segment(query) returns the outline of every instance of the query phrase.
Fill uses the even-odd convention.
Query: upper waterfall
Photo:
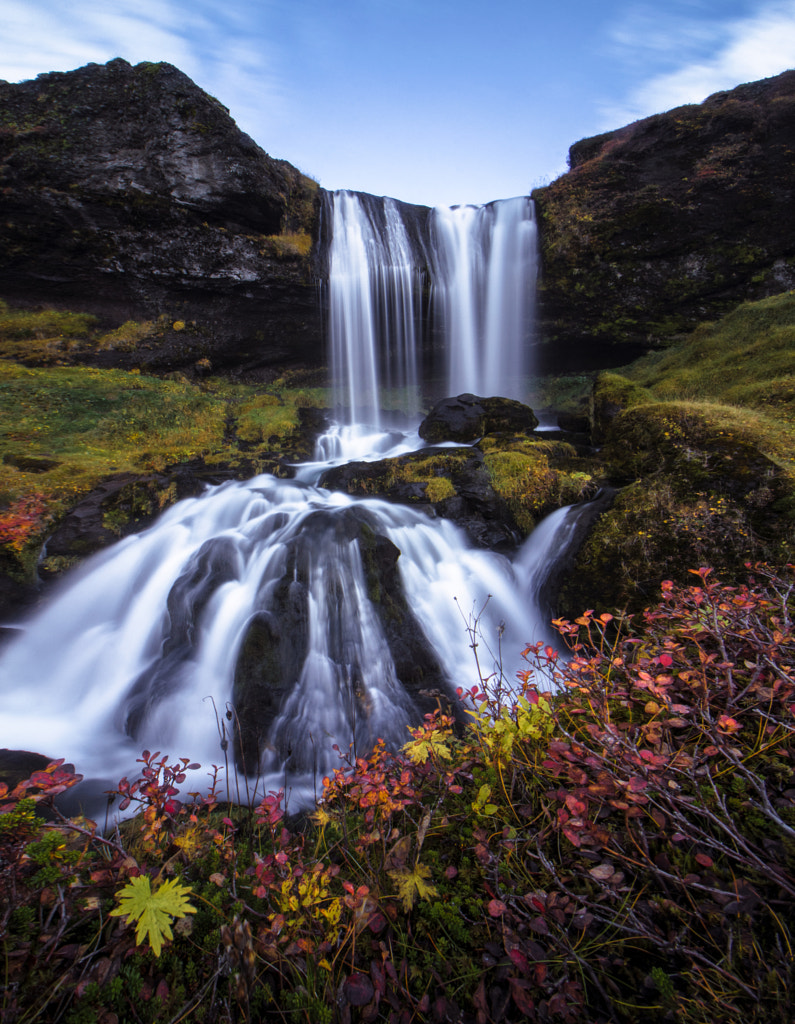
[[[478,207],[466,206],[433,209],[431,217],[431,242],[434,306],[446,350],[447,390],[450,396],[465,392],[524,399],[529,368],[528,349],[531,342],[535,292],[537,240],[533,204],[528,197],[518,197]]]
[[[415,415],[419,406],[418,388],[424,366],[436,362],[435,372],[445,379],[445,394],[471,392],[523,399],[530,367],[528,353],[531,346],[537,264],[537,237],[533,202],[524,196],[475,207],[435,208],[406,220],[406,210],[418,210],[390,199],[343,191],[328,195],[329,339],[332,372],[339,406],[350,424],[368,423],[379,428],[384,390],[402,389],[401,409]]]

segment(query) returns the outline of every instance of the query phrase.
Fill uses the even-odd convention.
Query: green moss
[[[99,350],[133,351],[143,342],[157,335],[159,325],[152,321],[145,321],[141,322],[128,320],[117,328],[100,336],[97,340],[96,345]]]
[[[258,396],[243,403],[236,412],[237,426],[237,436],[244,441],[258,444],[271,442],[272,437],[281,442],[298,427],[297,409],[293,403],[286,404],[273,395],[267,394]]]
[[[516,523],[524,534],[529,534],[541,518],[559,507],[582,500],[592,487],[592,477],[589,473],[573,467],[562,469],[551,463],[576,461],[576,451],[564,442],[543,442],[515,441],[512,447],[506,450],[487,444],[484,459],[494,491],[506,501]]]
[[[98,319],[89,314],[50,309],[42,310],[30,310],[12,309],[0,299],[0,359],[16,359],[49,363],[55,361],[79,343],[92,335]]]
[[[0,421],[0,445],[5,453],[0,468],[0,505],[8,506],[35,494],[45,501],[49,518],[66,510],[104,477],[119,472],[146,472],[191,459],[222,447],[226,412],[225,402],[190,385],[120,371],[67,367],[34,369],[0,361],[0,403],[7,413]]]
[[[717,322],[702,325],[687,338],[662,352],[648,355],[625,369],[625,373],[636,384],[647,389],[660,399],[710,400],[760,409],[774,407],[775,415],[795,422],[795,292],[788,292],[757,302],[744,303]]]
[[[431,502],[436,503],[455,496],[456,492],[452,482],[448,477],[440,476],[429,480],[426,485],[425,493]]]

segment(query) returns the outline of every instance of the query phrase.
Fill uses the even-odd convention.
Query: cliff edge
[[[237,127],[226,108],[169,63],[131,65],[118,58],[105,65],[90,64],[71,72],[46,74],[20,84],[0,83],[0,296],[16,304],[56,304],[93,313],[114,325],[126,320],[159,317],[188,324],[191,329],[164,333],[160,343],[133,358],[142,369],[187,368],[198,359],[209,359],[214,367],[256,370],[263,365],[317,362],[320,341],[320,315],[310,259],[320,188],[287,162],[271,158]]]

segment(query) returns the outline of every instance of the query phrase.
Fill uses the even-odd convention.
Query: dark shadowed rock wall
[[[701,320],[715,318],[742,300],[760,298],[795,287],[795,71],[712,95],[702,104],[684,106],[573,145],[570,151],[570,172],[534,193],[540,225],[542,268],[540,300],[541,329],[549,364],[597,367],[629,361],[637,353],[690,330]]]
[[[145,369],[187,368],[198,359],[209,358],[215,368],[257,369],[260,365],[318,362],[320,354],[321,320],[310,249],[317,222],[319,186],[285,161],[272,159],[235,125],[226,108],[171,65],[143,63],[134,67],[119,58],[103,66],[91,64],[72,72],[46,74],[22,84],[0,83],[0,296],[13,303],[58,305],[93,312],[112,323],[160,316],[187,323],[191,329],[165,333],[162,344],[145,356]]]
[[[120,59],[18,84],[0,83],[0,296],[13,304],[52,305],[96,313],[110,325],[162,316],[159,341],[135,352],[111,352],[91,359],[154,371],[183,369],[208,358],[214,371],[265,377],[275,367],[323,365],[321,280],[326,272],[318,241],[323,213],[319,186],[285,161],[272,159],[235,125],[226,109],[170,64],[129,64]],[[575,144],[570,150],[570,172],[535,193],[541,237],[540,363],[555,371],[619,365],[743,301],[795,287],[795,233],[791,230],[795,193],[795,72],[787,72]],[[417,231],[428,210],[407,207],[410,230]],[[429,352],[433,349],[432,327],[425,323]]]

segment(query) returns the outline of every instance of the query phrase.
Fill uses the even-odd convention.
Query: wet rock
[[[437,403],[421,423],[419,429],[420,437],[432,444],[448,441],[463,443],[472,442],[486,434],[499,431],[531,433],[538,425],[538,420],[530,408],[515,400],[499,397],[482,398],[471,394],[463,394],[453,398],[446,398]]]
[[[333,559],[334,569],[325,575],[330,613],[326,637],[329,657],[344,665],[350,674],[339,700],[349,708],[351,730],[363,747],[369,749],[378,737],[370,730],[368,701],[357,676],[358,616],[345,616],[346,588],[351,585],[343,567],[353,544],[364,573],[367,595],[377,617],[412,719],[418,720],[436,706],[436,694],[450,696],[440,664],[407,603],[398,571],[399,549],[379,531],[378,520],[366,510],[354,507],[343,512],[318,510],[306,520],[298,543],[289,543],[278,582],[263,588],[263,608],[248,625],[236,666],[233,697],[234,715],[231,733],[238,765],[248,771],[254,766],[277,768],[286,761],[290,770],[312,771],[324,737],[309,737],[301,721],[285,723],[275,739],[270,734],[275,719],[284,708],[299,679],[312,642],[309,603],[318,598],[310,593],[310,580],[320,558],[336,550],[344,556]],[[404,739],[401,731],[394,739]]]
[[[522,536],[504,500],[495,492],[483,454],[478,448],[431,448],[376,462],[355,462],[328,470],[320,478],[320,486],[358,496],[380,497],[387,500],[418,507],[432,515],[450,519],[467,532],[472,542],[479,547],[505,551],[514,549]]]

